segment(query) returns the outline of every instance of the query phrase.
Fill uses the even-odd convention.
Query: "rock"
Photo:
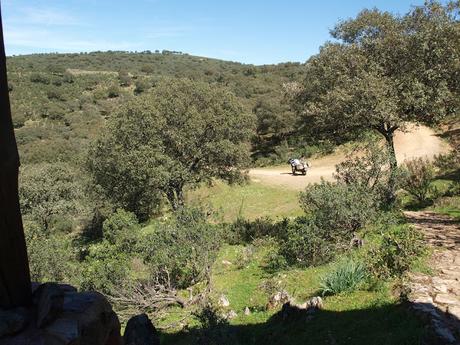
[[[33,305],[26,313],[33,317],[35,309],[38,322],[29,322],[28,327],[19,333],[2,339],[0,345],[120,345],[124,344],[120,334],[120,323],[109,302],[104,296],[96,292],[89,292],[77,293],[75,289],[68,285],[44,284],[34,288]]]
[[[16,334],[17,333],[24,329],[27,324],[29,317],[27,310],[24,308],[16,308],[9,310],[0,310],[0,338],[10,335]]]
[[[228,266],[232,265],[232,262],[231,262],[227,260],[222,260],[222,264]]]
[[[434,330],[436,334],[446,342],[446,344],[452,344],[456,342],[456,340],[454,336],[450,330],[445,326],[443,322],[440,321],[435,319],[432,323],[433,323]]]
[[[290,301],[289,301],[285,303],[284,303],[281,309],[280,313],[282,320],[286,320],[292,318],[298,319],[302,317],[302,316],[306,318],[308,315],[308,309],[302,308]]]
[[[249,314],[250,316],[251,312],[249,308],[247,307],[245,307],[244,311],[244,315],[248,316]]]
[[[460,305],[460,301],[456,298],[453,296],[449,294],[437,294],[434,300],[436,303],[445,304]]]
[[[419,296],[414,299],[413,302],[419,304],[433,304],[433,300],[431,296],[425,295],[421,295],[423,296]]]
[[[316,309],[318,310],[323,309],[323,301],[321,297],[317,296],[312,298],[308,301],[308,309]]]
[[[63,307],[65,288],[61,288],[61,286],[55,283],[46,283],[39,286],[36,290],[33,296],[34,302],[37,307],[36,323],[38,328],[42,328],[54,320],[62,311]]]
[[[230,303],[227,297],[226,296],[222,294],[220,297],[218,302],[219,306],[224,307],[226,307],[230,306]]]
[[[291,300],[291,298],[287,291],[283,290],[282,290],[275,293],[269,298],[269,303],[268,301],[267,308],[268,310],[273,309],[279,306],[280,305],[284,304]]]
[[[231,310],[227,313],[226,318],[226,319],[230,320],[236,318],[238,316],[236,312],[233,310]]]
[[[135,316],[130,319],[127,324],[123,339],[125,345],[160,345],[160,339],[157,331],[150,320],[146,314],[140,314],[142,315]]]
[[[458,320],[460,320],[460,306],[448,306],[447,310],[448,314],[452,316],[454,318]]]
[[[82,293],[66,293],[64,301],[64,316],[69,315],[78,321],[80,332],[80,345],[105,344],[112,338],[113,344],[122,344],[122,340],[120,334],[120,324],[118,318],[107,299],[102,294],[95,292],[84,292]]]
[[[45,330],[44,337],[46,340],[46,344],[73,344],[78,343],[80,336],[78,321],[70,318],[66,319],[62,318],[56,320],[48,326]]]

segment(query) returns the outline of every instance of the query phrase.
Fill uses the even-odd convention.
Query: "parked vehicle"
[[[297,172],[299,172],[303,175],[306,175],[308,167],[309,167],[308,163],[305,162],[298,159],[292,159],[292,158],[288,161],[291,166],[293,176],[294,174],[295,176]]]

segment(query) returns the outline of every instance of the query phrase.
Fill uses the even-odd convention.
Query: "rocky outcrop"
[[[33,294],[33,304],[29,309],[0,310],[0,345],[6,345],[119,345],[123,344],[120,334],[120,323],[109,302],[102,294],[95,292],[78,292],[71,286],[48,283],[35,286]]]

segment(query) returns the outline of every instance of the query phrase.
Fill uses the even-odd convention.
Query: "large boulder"
[[[26,327],[29,318],[28,311],[24,308],[14,308],[16,309],[4,310],[0,310],[0,338],[18,333]]]
[[[124,337],[124,345],[160,345],[160,339],[158,334],[155,328],[150,320],[146,314],[143,314],[132,317],[128,322],[125,330]]]
[[[84,292],[78,293],[72,286],[48,283],[34,288],[33,305],[23,314],[31,316],[28,325],[25,329],[23,324],[28,320],[24,317],[22,322],[12,314],[7,317],[8,332],[0,333],[0,345],[7,345],[103,345],[122,345],[123,343],[120,333],[120,323],[109,302],[102,294],[95,292]],[[0,332],[2,323],[0,320]]]

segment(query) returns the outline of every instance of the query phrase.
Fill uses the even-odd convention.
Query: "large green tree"
[[[457,100],[460,87],[460,29],[457,15],[459,6],[458,2],[443,6],[437,2],[428,2],[422,7],[416,8],[406,15],[401,17],[376,10],[364,10],[354,19],[341,22],[330,32],[337,42],[325,44],[318,55],[311,58],[307,64],[307,73],[300,92],[295,95],[295,106],[302,115],[304,125],[309,128],[314,128],[326,136],[338,138],[350,138],[370,129],[382,134],[387,144],[392,175],[389,182],[388,195],[389,199],[393,199],[397,164],[394,146],[394,134],[396,130],[404,130],[408,122],[423,123],[433,123],[456,110],[458,106]]]
[[[87,213],[83,186],[81,182],[81,177],[76,170],[66,163],[43,163],[26,165],[21,168],[19,193],[20,197],[21,209],[25,219],[31,220],[39,224],[44,230],[48,230],[56,218],[75,217],[80,216]]]
[[[98,140],[90,151],[88,158],[88,165],[95,181],[115,203],[137,214],[141,219],[145,219],[163,196],[167,197],[173,210],[184,204],[184,187],[189,186],[196,186],[200,183],[217,177],[231,182],[242,178],[242,170],[249,162],[249,139],[253,132],[254,122],[253,116],[245,111],[234,96],[229,91],[200,82],[183,79],[161,81],[151,92],[143,94],[126,103],[109,119],[107,129]]]

